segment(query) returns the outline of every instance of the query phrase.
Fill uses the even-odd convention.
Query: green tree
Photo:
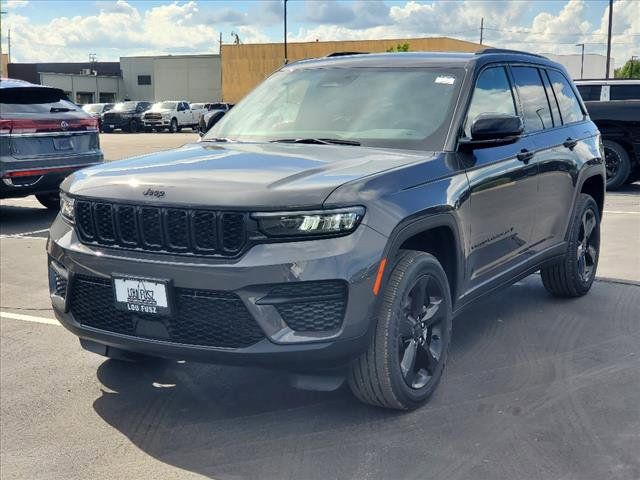
[[[398,44],[394,47],[391,47],[385,51],[389,52],[408,52],[409,50],[409,45],[408,43],[404,43],[402,44]]]
[[[640,59],[632,58],[625,63],[622,67],[615,69],[614,74],[614,78],[631,79],[640,79]]]

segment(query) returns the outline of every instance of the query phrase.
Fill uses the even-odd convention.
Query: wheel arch
[[[409,219],[396,226],[389,238],[383,257],[389,260],[391,267],[402,249],[411,249],[431,254],[440,262],[447,276],[450,287],[452,305],[455,309],[456,300],[461,292],[461,288],[464,277],[464,258],[461,246],[461,237],[457,223],[452,214],[436,214],[419,218]],[[386,283],[393,268],[387,268],[384,273],[382,284]]]
[[[595,174],[585,178],[582,183],[579,192],[590,195],[597,203],[600,217],[602,217],[604,206],[604,202],[606,186],[606,180],[601,174]]]

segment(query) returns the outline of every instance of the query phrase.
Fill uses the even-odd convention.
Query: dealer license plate
[[[116,308],[134,313],[150,314],[155,315],[170,315],[170,305],[168,299],[168,282],[163,281],[135,278],[122,278],[114,277],[113,282],[115,293]]]

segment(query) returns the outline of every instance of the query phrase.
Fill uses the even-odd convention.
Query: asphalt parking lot
[[[607,196],[603,225],[599,277],[588,296],[569,301],[550,298],[536,274],[485,301],[455,320],[452,352],[443,382],[427,407],[406,414],[384,411],[359,404],[345,389],[329,393],[302,392],[289,387],[286,376],[269,371],[163,361],[138,365],[110,361],[81,350],[76,338],[57,324],[49,305],[44,245],[52,215],[31,198],[0,202],[0,475],[1,479],[203,478],[228,479],[428,479],[640,479],[640,183]],[[100,138],[108,160],[174,147],[197,140],[197,134],[114,134]]]

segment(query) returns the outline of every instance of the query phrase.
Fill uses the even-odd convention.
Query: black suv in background
[[[630,183],[640,179],[640,80],[632,80],[612,79],[610,80],[591,80],[577,81],[576,85],[582,96],[592,120],[598,127],[602,135],[604,147],[607,175],[607,189],[615,189],[626,183]]]
[[[75,170],[103,162],[103,155],[100,149],[97,120],[67,99],[62,90],[33,84],[19,80],[1,79],[0,84],[0,198],[35,196],[41,204],[50,209],[56,209],[60,206],[58,192],[61,181]]]
[[[366,403],[396,409],[413,409],[426,401],[440,380],[447,357],[454,316],[475,301],[540,269],[544,288],[558,297],[578,297],[588,293],[596,274],[606,178],[600,138],[563,66],[542,57],[514,51],[488,50],[477,53],[414,53],[355,55],[303,61],[283,66],[235,107],[197,144],[80,171],[62,185],[62,211],[51,228],[48,244],[50,292],[56,316],[90,351],[116,359],[145,355],[288,369],[300,387],[336,389],[345,377],[355,395]]]
[[[110,110],[102,115],[101,123],[103,132],[108,133],[120,128],[122,131],[134,133],[140,131],[143,123],[142,118],[144,113],[151,108],[152,103],[144,101],[127,101],[118,103]]]

